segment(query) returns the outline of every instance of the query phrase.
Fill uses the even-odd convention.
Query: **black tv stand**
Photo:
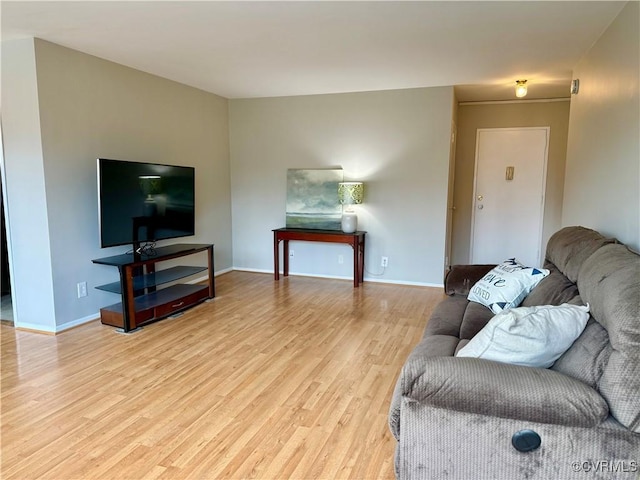
[[[120,281],[95,287],[96,288],[121,295],[122,302],[100,309],[101,323],[121,328],[123,332],[127,333],[149,323],[162,319],[193,306],[207,299],[215,298],[213,244],[178,244],[156,248],[153,255],[141,254],[124,254],[92,260],[94,263],[119,267]],[[208,267],[176,266],[163,270],[156,271],[156,263],[207,251]],[[167,284],[198,273],[208,269],[208,284],[176,284],[158,289],[160,285]]]

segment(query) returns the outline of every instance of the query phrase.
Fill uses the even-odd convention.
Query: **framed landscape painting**
[[[343,170],[339,168],[332,168],[328,169],[288,169],[287,178],[286,228],[292,228],[334,230],[341,230],[341,219],[342,211],[338,196],[338,183],[343,181]]]

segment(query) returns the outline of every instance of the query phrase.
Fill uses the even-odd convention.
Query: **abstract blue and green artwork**
[[[287,178],[286,228],[293,228],[333,230],[341,230],[341,221],[342,209],[338,197],[338,183],[343,181],[343,170],[339,168],[332,168],[328,169],[288,169]]]

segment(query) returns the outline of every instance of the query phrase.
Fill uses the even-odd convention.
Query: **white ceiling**
[[[33,36],[230,98],[283,96],[455,85],[459,101],[514,99],[515,79],[528,79],[530,98],[568,97],[572,69],[621,10],[625,2],[598,1],[464,2],[413,1],[343,2],[313,1],[302,2],[240,1],[152,1],[14,2],[0,1],[2,40]]]

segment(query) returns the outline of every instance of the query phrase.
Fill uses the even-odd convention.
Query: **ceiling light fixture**
[[[520,98],[525,97],[527,94],[527,80],[518,80],[516,81],[515,94],[517,98]]]

